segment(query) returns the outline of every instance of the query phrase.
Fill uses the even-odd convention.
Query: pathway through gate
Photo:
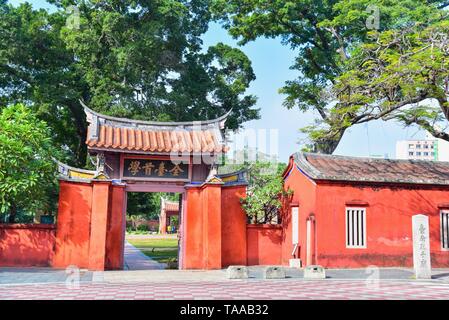
[[[150,263],[132,249],[125,244],[127,192],[172,192],[181,194],[178,232],[180,240],[178,264],[180,269],[220,269],[232,264],[247,265],[246,216],[240,205],[240,199],[246,195],[246,181],[242,172],[221,176],[217,174],[218,157],[227,151],[223,130],[227,115],[214,120],[190,122],[154,122],[117,118],[100,114],[84,106],[88,124],[87,144],[90,155],[96,157],[96,170],[80,170],[60,163],[60,188],[55,250],[52,266],[62,268],[72,265],[91,270],[116,270],[126,268],[126,258],[131,257],[136,261],[135,266],[139,268]]]
[[[157,261],[150,258],[143,253],[138,249],[128,242],[126,240],[124,250],[124,270],[160,270],[166,268],[166,264],[157,262]]]

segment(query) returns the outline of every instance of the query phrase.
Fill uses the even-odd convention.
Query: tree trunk
[[[9,223],[15,223],[17,214],[17,208],[15,203],[12,203],[10,208],[10,212],[8,220]]]
[[[328,154],[332,154],[338,146],[343,136],[346,129],[341,129],[334,137],[330,138],[325,138],[318,142],[315,142],[313,147],[315,147],[313,151],[317,153]]]
[[[74,102],[75,101],[68,101],[67,105],[72,115],[78,136],[78,144],[77,148],[75,152],[76,154],[75,165],[82,168],[86,165],[87,155],[86,136],[87,138],[87,125],[84,111],[81,105],[78,101]]]

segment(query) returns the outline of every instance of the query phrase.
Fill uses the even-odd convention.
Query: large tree
[[[227,126],[232,129],[240,127],[243,122],[260,117],[258,111],[254,107],[256,97],[244,94],[250,83],[255,78],[249,59],[238,49],[220,43],[203,51],[201,37],[207,30],[210,17],[207,0],[158,0],[48,1],[58,8],[52,13],[42,10],[33,10],[29,4],[23,4],[16,8],[0,0],[0,99],[5,104],[23,101],[37,109],[37,113],[51,125],[55,142],[64,149],[73,164],[81,166],[86,165],[86,148],[85,143],[87,123],[78,99],[82,99],[93,109],[110,115],[140,119],[172,121],[204,120],[214,118],[232,109]]]
[[[322,123],[311,131],[318,138],[329,138],[354,125],[378,119],[387,120],[394,120],[407,126],[416,125],[427,131],[435,137],[449,141],[449,135],[446,131],[449,119],[448,83],[449,79],[449,25],[448,12],[428,5],[426,12],[416,12],[418,18],[411,20],[403,20],[394,28],[382,31],[371,31],[366,41],[354,48],[343,67],[344,71],[336,80],[333,90],[333,94],[338,103],[331,108],[332,115],[327,123]],[[336,19],[333,23],[342,23]]]
[[[335,112],[335,104],[339,102],[334,93],[339,78],[347,72],[348,61],[357,47],[370,40],[369,35],[374,27],[380,32],[399,29],[415,21],[423,21],[436,10],[441,11],[449,4],[445,1],[427,0],[320,0],[316,1],[302,0],[213,0],[213,10],[216,19],[220,20],[234,37],[240,39],[240,45],[261,37],[280,38],[283,44],[288,45],[294,50],[298,52],[296,60],[291,68],[298,71],[299,75],[297,79],[287,82],[280,92],[286,95],[285,104],[287,108],[297,107],[302,111],[314,111],[317,116],[317,123],[302,130],[310,135],[311,149],[318,152],[332,153],[338,145],[348,126],[341,125],[337,130],[332,129],[339,118]]]

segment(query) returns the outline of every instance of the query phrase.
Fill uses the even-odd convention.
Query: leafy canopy
[[[255,223],[277,223],[282,205],[282,201],[283,197],[288,196],[292,191],[285,191],[283,185],[283,179],[281,175],[285,168],[284,164],[275,163],[264,161],[257,161],[249,165],[248,169],[249,183],[246,197],[241,200],[242,206],[246,213],[250,222]]]
[[[53,138],[58,147],[65,150],[68,162],[78,166],[85,166],[87,154],[85,143],[87,128],[84,113],[78,100],[83,99],[89,106],[97,111],[115,116],[150,120],[173,121],[205,120],[217,117],[232,109],[230,117],[226,124],[229,129],[236,129],[246,121],[259,118],[259,111],[254,108],[256,97],[244,93],[255,77],[251,63],[242,51],[220,43],[209,48],[203,48],[201,37],[207,30],[211,18],[208,0],[123,0],[83,1],[50,0],[57,8],[52,14],[44,10],[34,10],[26,3],[14,8],[4,0],[0,1],[0,99],[4,105],[26,101],[51,128]]]
[[[316,123],[301,129],[308,134],[310,144],[309,149],[319,152],[332,153],[338,145],[347,128],[356,122],[357,113],[343,112],[345,116],[341,117],[340,102],[336,89],[343,77],[349,80],[351,70],[357,72],[358,64],[349,62],[360,51],[360,47],[370,43],[376,45],[376,41],[371,37],[373,28],[377,28],[375,15],[379,12],[379,33],[389,32],[402,29],[427,20],[445,11],[449,2],[436,0],[320,0],[316,1],[304,0],[213,0],[212,10],[216,19],[222,22],[232,36],[239,39],[242,44],[252,41],[260,37],[279,38],[282,43],[289,46],[298,53],[291,69],[298,71],[298,78],[287,82],[279,91],[287,96],[284,103],[287,108],[297,107],[302,111],[313,111],[316,115]],[[417,48],[406,47],[412,52]]]
[[[336,104],[332,109],[333,119],[322,132],[322,137],[338,130],[344,130],[353,125],[379,119],[398,121],[406,126],[417,125],[434,136],[449,141],[449,135],[442,126],[447,128],[449,117],[448,86],[449,72],[449,19],[446,11],[434,10],[419,21],[413,21],[399,28],[370,33],[370,39],[356,48],[345,66],[345,70],[338,78],[334,89],[340,103]]]
[[[40,120],[24,105],[18,104],[3,108],[0,114],[0,207],[1,213],[10,212],[10,222],[14,222],[15,216],[18,208],[30,210],[41,209],[51,205],[47,196],[48,188],[56,183],[55,175],[56,169],[51,157],[56,154],[51,142],[50,131],[44,122]]]

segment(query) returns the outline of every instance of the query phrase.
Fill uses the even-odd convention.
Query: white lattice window
[[[440,212],[440,224],[441,244],[441,248],[445,250],[449,250],[449,210],[444,210]]]
[[[366,208],[358,208],[350,207],[346,209],[346,248],[366,248]]]

